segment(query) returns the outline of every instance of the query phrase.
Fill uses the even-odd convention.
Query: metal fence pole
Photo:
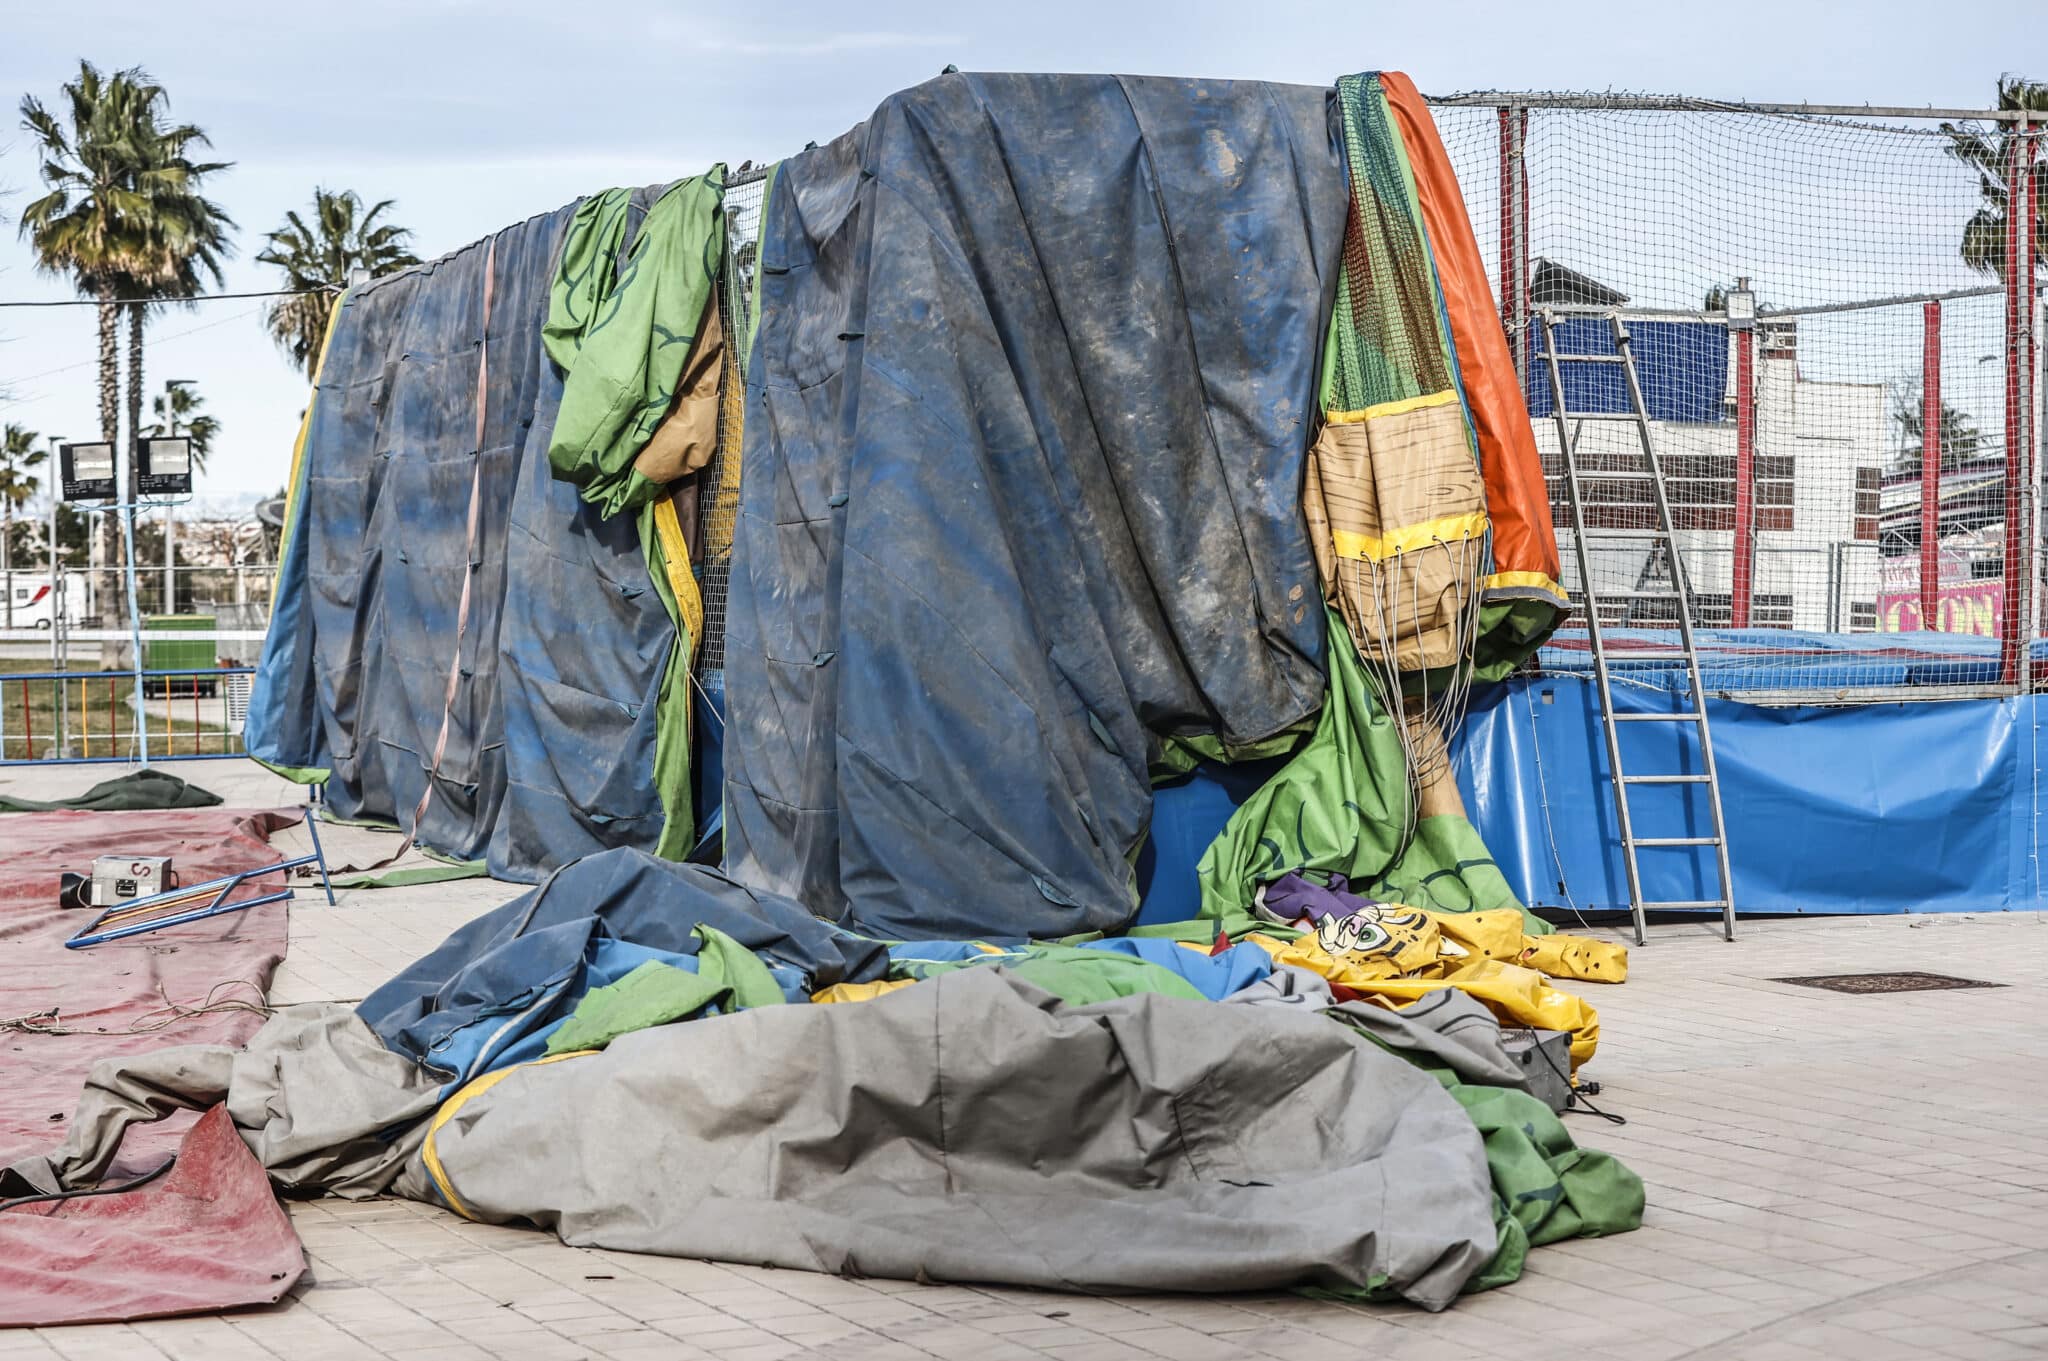
[[[1937,627],[1940,580],[1940,481],[1942,412],[1941,375],[1942,310],[1940,302],[1926,302],[1923,315],[1922,424],[1920,546],[1920,629],[1929,632]]]
[[[1736,365],[1736,485],[1734,491],[1734,556],[1731,569],[1730,626],[1739,630],[1749,625],[1755,566],[1755,487],[1756,431],[1754,354],[1755,332],[1753,328],[1735,329]]]
[[[2020,119],[2006,155],[2007,196],[2004,249],[2005,391],[2005,590],[2000,629],[2002,683],[2017,688],[2023,684],[2022,660],[2028,647],[2023,637],[2024,603],[2030,561],[2028,528],[2022,521],[2028,500],[2022,485],[2031,474],[2028,464],[2028,391],[2031,366],[2028,346],[2033,274],[2032,147],[2028,121]]]
[[[1499,109],[1499,221],[1500,281],[1503,321],[1518,379],[1526,390],[1527,373],[1530,291],[1528,240],[1529,211],[1526,148],[1529,113],[1527,107],[1511,106]]]

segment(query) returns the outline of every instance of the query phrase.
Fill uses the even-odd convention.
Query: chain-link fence
[[[1547,466],[1567,583],[1583,611],[1584,583],[1564,498],[1561,439],[1574,441],[1593,589],[1615,654],[1670,647],[1674,549],[1661,538],[1634,422],[1596,419],[1632,411],[1617,365],[1562,364],[1565,413],[1561,435],[1543,349],[1546,319],[1561,353],[1612,353],[1611,313],[1627,325],[1674,522],[1675,551],[1692,593],[1710,689],[1808,700],[2011,690],[2028,686],[2043,593],[2034,521],[2039,442],[2039,277],[2048,265],[2048,160],[2041,112],[1866,110],[1719,104],[1672,98],[1487,93],[1432,101],[1501,305]],[[1584,665],[1585,631],[1568,626],[1542,660],[1555,669]]]
[[[724,203],[727,248],[726,275],[720,290],[721,319],[733,361],[725,367],[721,382],[718,440],[713,459],[701,473],[698,506],[699,579],[705,618],[694,669],[700,682],[722,694],[725,624],[731,547],[739,503],[746,356],[753,331],[752,298],[760,224],[769,172],[748,168],[729,175]]]

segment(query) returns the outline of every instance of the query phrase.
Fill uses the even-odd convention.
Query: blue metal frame
[[[229,893],[246,881],[267,874],[285,872],[309,864],[319,865],[322,886],[330,906],[336,905],[312,806],[303,811],[304,822],[315,849],[312,854],[135,899],[107,908],[65,942],[66,949],[77,949],[294,898],[294,890],[289,887],[255,897],[233,902],[226,901]],[[153,908],[198,897],[210,889],[218,890],[204,907],[144,921],[125,921],[110,927],[108,923]]]

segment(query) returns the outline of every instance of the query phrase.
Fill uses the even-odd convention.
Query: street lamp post
[[[163,612],[168,615],[177,613],[175,590],[175,524],[173,507],[165,505],[164,545]],[[178,436],[175,397],[176,388],[193,386],[193,380],[170,379],[165,382],[164,410],[167,436]]]

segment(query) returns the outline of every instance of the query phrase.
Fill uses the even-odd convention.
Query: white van
[[[5,592],[11,604],[11,621],[5,609],[0,609],[0,627],[50,629],[55,625],[57,592],[49,575],[17,571],[0,580],[0,590]],[[67,571],[64,598],[66,621],[76,627],[84,616],[86,595],[85,573]]]

